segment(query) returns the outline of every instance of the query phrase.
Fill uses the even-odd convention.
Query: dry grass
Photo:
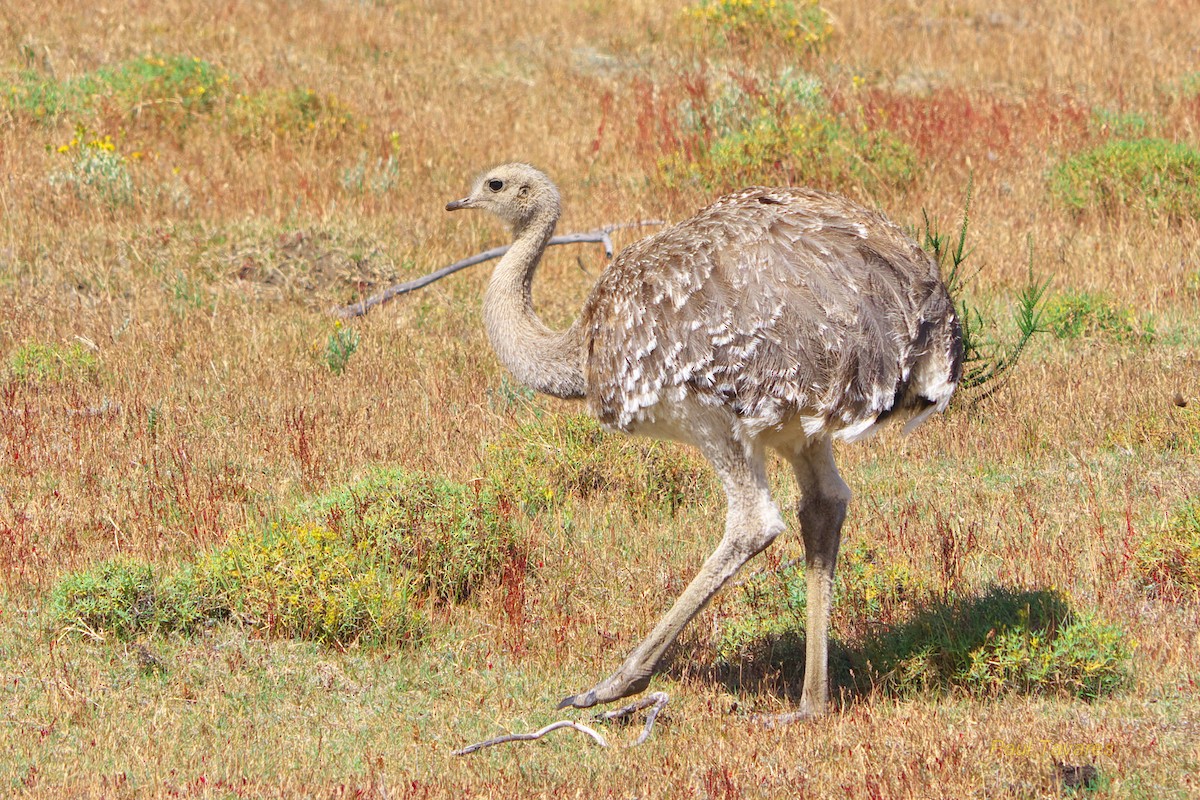
[[[1098,797],[1189,797],[1199,793],[1200,608],[1193,593],[1149,587],[1138,553],[1181,544],[1172,522],[1200,488],[1200,222],[1121,209],[1074,211],[1056,203],[1046,180],[1058,162],[1133,128],[1166,140],[1200,146],[1200,92],[1193,46],[1200,28],[1189,4],[828,4],[834,36],[811,51],[746,37],[720,48],[681,21],[679,2],[543,2],[536,12],[500,3],[142,3],[114,2],[85,14],[54,0],[6,8],[0,28],[0,87],[53,86],[119,72],[87,102],[47,116],[25,95],[0,96],[0,793],[24,797],[1053,797],[1079,790]],[[48,631],[46,598],[63,576],[121,554],[170,569],[380,466],[425,471],[464,483],[495,476],[496,445],[579,407],[514,394],[482,335],[478,303],[485,271],[459,276],[357,321],[358,345],[339,373],[329,367],[330,307],[501,241],[503,234],[484,218],[451,218],[441,210],[484,165],[518,157],[545,167],[567,198],[563,231],[646,217],[683,217],[711,192],[663,180],[660,160],[698,144],[681,130],[677,110],[726,75],[775,75],[786,64],[818,75],[838,121],[884,127],[909,147],[919,167],[901,184],[853,173],[837,185],[912,225],[927,211],[951,227],[973,179],[974,302],[1002,310],[1025,280],[1030,237],[1036,275],[1054,277],[1051,292],[1104,298],[1151,335],[1041,336],[1002,391],[973,408],[959,408],[906,440],[890,434],[839,455],[857,498],[844,536],[943,592],[971,593],[993,585],[1061,592],[1071,606],[1118,625],[1135,646],[1131,687],[1094,701],[962,689],[906,696],[844,680],[840,712],[818,723],[766,733],[745,721],[746,711],[787,709],[799,693],[798,662],[766,656],[724,665],[720,643],[744,610],[740,588],[724,592],[689,630],[657,685],[674,698],[651,742],[639,749],[600,751],[569,735],[453,760],[449,750],[505,730],[530,730],[557,717],[552,704],[607,673],[691,576],[719,533],[720,499],[708,494],[678,508],[618,489],[571,496],[533,516],[517,515],[523,552],[474,602],[429,606],[430,639],[417,649],[328,648],[226,625],[198,637],[78,638]],[[565,324],[603,264],[596,250],[560,248],[548,256],[535,298],[551,323]],[[226,78],[192,97],[131,85],[130,65],[177,56],[204,62]],[[849,648],[880,623],[835,610],[835,635]],[[798,537],[788,537],[749,570],[762,575],[801,555]],[[1091,789],[1065,789],[1054,762],[1097,767]],[[642,449],[613,447],[614,457],[637,459]]]

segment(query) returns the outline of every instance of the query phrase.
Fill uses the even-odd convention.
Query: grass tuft
[[[352,328],[344,327],[341,321],[336,321],[334,330],[329,336],[326,342],[324,353],[325,364],[333,374],[340,375],[345,371],[351,357],[357,349],[359,342],[359,333]]]

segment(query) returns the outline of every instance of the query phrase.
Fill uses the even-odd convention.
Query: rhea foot
[[[589,691],[564,698],[556,708],[561,709],[572,707],[583,709],[592,707],[598,704],[610,703],[642,692],[649,686],[650,678],[648,674],[644,676],[635,678],[627,678],[621,670],[607,678]]]

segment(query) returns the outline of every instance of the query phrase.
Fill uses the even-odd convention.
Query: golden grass
[[[1064,792],[1054,762],[1097,765],[1096,797],[1187,797],[1196,795],[1200,607],[1191,598],[1154,596],[1138,576],[1136,554],[1200,488],[1200,223],[1127,213],[1073,213],[1053,202],[1046,174],[1060,159],[1109,137],[1096,111],[1144,114],[1154,136],[1200,145],[1191,4],[827,3],[836,32],[817,55],[765,44],[716,55],[681,22],[682,2],[504,3],[111,3],[87,13],[54,0],[6,7],[0,33],[0,86],[29,72],[66,82],[149,55],[199,57],[231,75],[227,94],[188,117],[101,97],[90,110],[43,122],[0,100],[0,794],[28,797],[1056,797]],[[925,209],[949,229],[972,179],[973,299],[1002,310],[1025,280],[1031,238],[1034,273],[1058,291],[1099,292],[1155,328],[1151,341],[1038,338],[1002,392],[972,408],[961,407],[904,440],[891,432],[838,454],[855,495],[845,545],[868,544],[934,583],[1052,589],[1122,627],[1136,645],[1132,688],[1099,701],[961,692],[903,700],[884,692],[847,693],[837,714],[813,724],[768,733],[745,721],[746,710],[786,710],[799,691],[792,673],[767,663],[745,664],[740,681],[713,668],[736,593],[726,591],[689,629],[657,686],[673,701],[647,746],[601,751],[567,733],[455,760],[448,751],[506,730],[530,730],[558,717],[552,704],[607,674],[684,585],[717,538],[722,510],[712,496],[670,514],[608,493],[580,499],[523,522],[529,567],[464,607],[431,609],[432,643],[420,650],[327,649],[225,627],[198,638],[86,641],[47,634],[43,602],[61,576],[121,553],[171,567],[326,489],[351,483],[376,466],[398,466],[470,481],[487,470],[487,448],[534,420],[534,410],[506,399],[502,371],[484,340],[478,307],[486,267],[392,303],[355,324],[360,344],[341,375],[324,363],[333,306],[504,240],[492,221],[442,212],[483,166],[519,157],[548,169],[565,193],[564,232],[648,217],[682,218],[709,198],[696,187],[664,188],[654,170],[672,140],[671,117],[707,73],[730,68],[770,73],[787,64],[814,71],[838,102],[910,143],[922,166],[907,186],[843,187],[914,227]],[[111,202],[50,179],[72,167],[67,145],[79,125],[111,142],[135,188],[131,201]],[[547,320],[564,325],[604,264],[597,249],[552,250],[534,294]],[[12,374],[11,357],[27,347],[86,348],[96,364],[78,375],[34,380]],[[277,110],[290,93],[312,90],[343,123],[311,127]],[[353,190],[347,170],[380,170],[390,157],[396,169],[385,191]],[[802,555],[798,536],[786,536],[751,574]],[[261,98],[265,128],[246,127],[242,96]],[[578,406],[538,398],[538,414],[580,414]],[[870,623],[835,613],[835,635],[849,636]],[[781,505],[795,501],[781,473]]]

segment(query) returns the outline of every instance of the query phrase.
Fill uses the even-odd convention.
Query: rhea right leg
[[[805,676],[801,699],[800,716],[816,716],[826,713],[828,701],[828,646],[834,575],[842,525],[851,496],[849,488],[842,479],[833,460],[832,444],[829,439],[822,439],[789,456],[800,491],[798,514],[805,546],[807,607]]]

